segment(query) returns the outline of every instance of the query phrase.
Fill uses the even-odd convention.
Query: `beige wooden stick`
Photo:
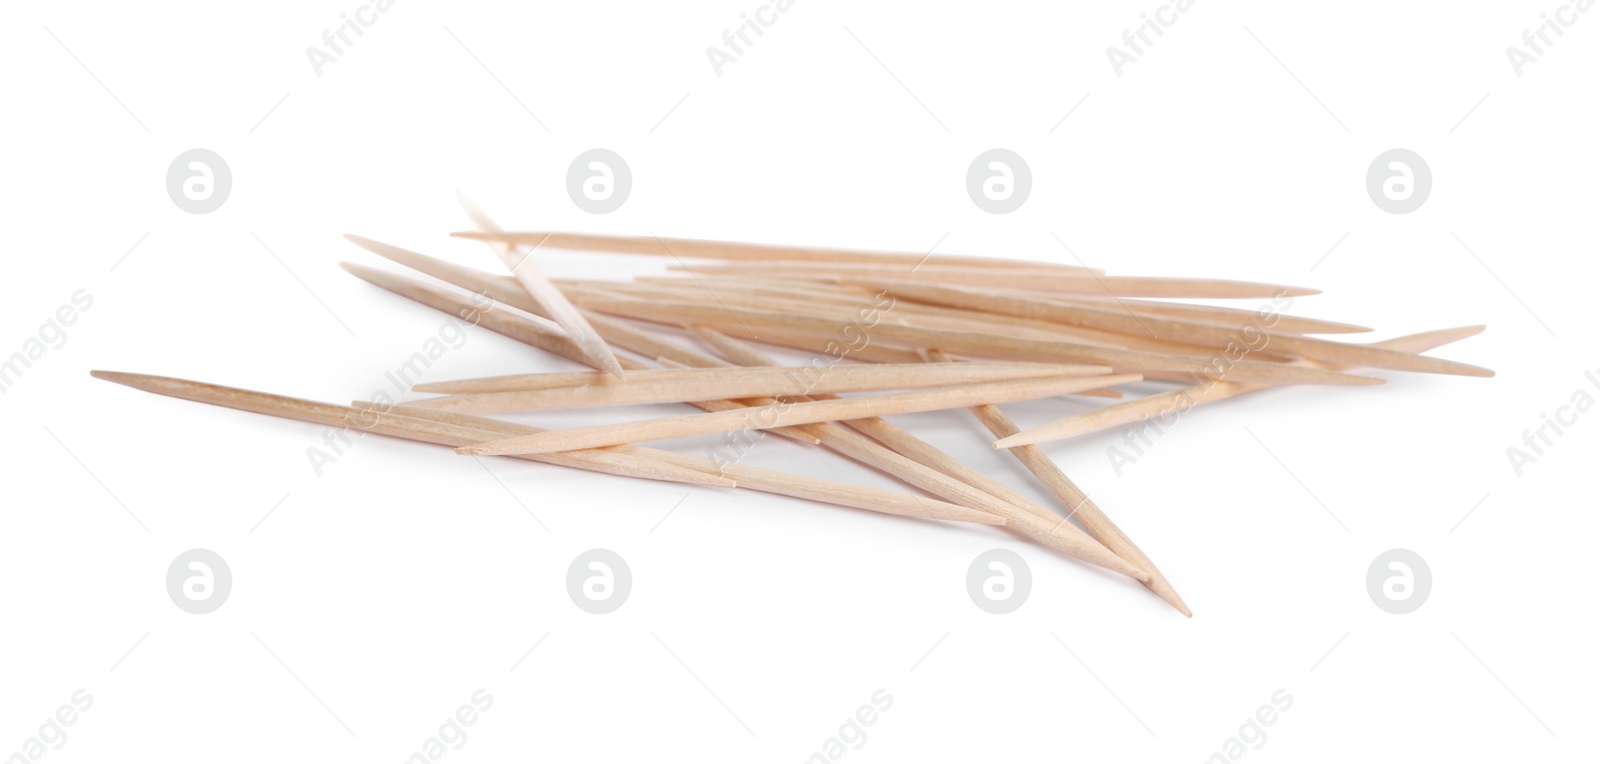
[[[458,394],[419,401],[412,405],[475,413],[499,413],[762,397],[791,397],[814,393],[869,392],[930,388],[1008,380],[1106,375],[1111,369],[1104,366],[973,363],[934,367],[896,364],[787,367],[748,369],[665,370],[639,373],[647,378],[620,384],[551,387],[501,392]]]
[[[855,263],[866,262],[897,265],[912,269],[923,263],[1001,268],[1055,269],[1066,273],[1086,270],[1078,266],[1065,265],[1000,258],[799,247],[659,237],[636,237],[554,232],[489,232],[471,231],[451,233],[455,237],[522,244],[541,244],[546,248],[555,249],[698,259],[752,261],[778,260],[835,263]]]
[[[571,336],[594,366],[620,379],[625,379],[624,368],[605,343],[564,295],[531,261],[532,253],[540,246],[534,243],[526,253],[517,255],[515,243],[503,242],[486,242],[514,274],[515,278],[533,300],[545,308],[545,315],[555,321]],[[463,194],[457,192],[458,201],[476,227],[491,232],[503,231],[491,217]]]
[[[1080,273],[1075,274],[1049,270],[1001,269],[983,267],[921,268],[914,271],[891,265],[824,263],[792,263],[790,262],[696,265],[693,271],[716,275],[736,275],[775,279],[800,279],[868,283],[882,279],[933,284],[958,284],[982,287],[1125,297],[1194,298],[1234,299],[1271,297],[1276,295],[1305,296],[1318,294],[1320,290],[1302,287],[1216,279],[1099,276]],[[684,266],[668,266],[675,270],[690,270]]]
[[[1022,339],[1063,342],[1171,355],[1214,356],[1217,350],[1204,346],[1157,339],[1144,335],[1119,334],[1090,328],[899,300],[880,319],[897,325],[956,331],[982,332]],[[762,299],[745,287],[717,286],[718,295],[728,307],[826,317],[844,326],[856,320],[853,315],[861,303],[846,306],[834,301],[797,299],[791,294],[778,299]],[[1254,361],[1280,363],[1293,358],[1258,351],[1250,355]],[[576,288],[579,301],[606,299],[597,289]],[[699,298],[687,299],[680,286],[677,296],[653,298],[670,302],[697,302]],[[642,297],[636,291],[627,296]],[[771,329],[763,329],[764,337]]]
[[[852,432],[833,424],[820,425],[825,445],[861,463],[882,470],[906,482],[960,504],[987,509],[1005,517],[1011,530],[1067,555],[1145,581],[1151,575],[1136,564],[1118,555],[1071,523],[1067,523],[1020,494],[882,418],[872,417],[843,422]],[[733,362],[750,366],[773,366],[777,363],[745,343],[710,329],[695,332]]]
[[[1090,535],[1123,559],[1149,572],[1149,579],[1143,582],[1146,587],[1187,617],[1192,617],[1192,612],[1155,565],[1123,531],[1037,446],[1026,445],[1009,449],[1012,455],[1050,491],[1067,511],[1067,519],[1076,518]],[[1018,427],[997,405],[985,404],[970,409],[976,418],[998,439],[1017,433]],[[928,353],[931,361],[948,364],[953,360],[941,351],[933,350]]]
[[[980,331],[1023,339],[1067,342],[1102,347],[1139,350],[1170,355],[1212,356],[1217,351],[1202,346],[1151,340],[1050,323],[955,310],[944,312],[943,308],[901,301],[879,319],[899,325],[956,331]],[[793,314],[824,316],[840,321],[842,326],[852,322],[854,307],[845,312],[797,301],[765,300],[741,301],[740,296],[719,289],[719,296],[730,305],[761,310],[783,310]],[[851,355],[857,360],[898,363],[917,352],[869,344]],[[764,328],[762,336],[769,343],[822,351],[816,339],[807,340],[796,335],[781,335],[782,342],[771,342],[772,331]],[[1256,352],[1252,357],[1257,361],[1287,362],[1291,358]],[[1120,398],[1122,393],[1115,390],[1085,391],[1079,395]],[[589,290],[579,290],[584,295],[590,294]]]
[[[968,309],[898,300],[884,317],[905,325],[962,331],[979,331],[1024,338],[1065,341],[1096,346],[1131,349],[1170,355],[1213,355],[1213,350],[1200,346],[1156,339],[1145,335],[1135,336],[1052,322],[997,315]],[[814,293],[809,297],[810,308],[799,312],[838,316],[837,301],[825,302]],[[706,276],[705,281],[717,285],[718,294],[728,298],[731,289],[753,291],[749,284],[763,283],[738,279],[743,286],[732,287]],[[1254,360],[1280,362],[1291,359],[1258,352]],[[797,282],[787,287],[801,293],[806,282]],[[1037,299],[1061,300],[1057,297],[1043,298],[1031,293]],[[830,313],[822,310],[824,304],[834,310]],[[1256,311],[1238,311],[1252,317]],[[752,308],[763,309],[760,304],[751,304]],[[785,303],[786,309],[797,303]],[[792,301],[798,295],[788,294]],[[893,296],[883,292],[889,300]]]
[[[568,338],[504,311],[495,311],[474,306],[460,296],[421,282],[356,264],[342,263],[346,270],[368,282],[444,312],[462,316],[479,325],[514,339],[583,364],[589,364],[589,359]],[[618,357],[619,363],[630,369],[644,369],[641,364],[626,357]],[[723,410],[714,406],[715,401],[700,401],[691,404],[709,411]],[[816,443],[815,438],[785,431],[785,435]],[[608,324],[621,322],[602,316],[597,316]],[[604,376],[614,384],[624,384],[609,375]],[[651,349],[664,350],[672,347],[651,345]],[[519,290],[515,290],[523,300],[532,300]],[[777,403],[769,399],[764,403]]]
[[[472,202],[464,193],[457,191],[457,201],[474,225],[482,231],[499,232],[504,231],[481,207]],[[506,253],[513,252],[516,248],[515,244],[508,242],[499,242],[489,241],[485,242],[493,252],[499,253]]]
[[[1098,376],[1015,380],[857,398],[775,405],[742,410],[663,418],[554,431],[466,447],[457,452],[470,455],[488,455],[518,453],[543,453],[750,429],[757,429],[962,407],[986,403],[1035,399],[1140,380],[1139,375]]]
[[[456,446],[483,435],[446,426],[429,427],[353,408],[174,378],[106,371],[92,371],[91,376],[149,392],[218,406],[332,427],[351,429],[441,445]],[[625,449],[598,449],[565,453],[554,459],[541,457],[529,460],[610,474],[683,483],[732,487],[736,482],[715,472],[696,469],[675,462],[641,456],[638,452]]]
[[[511,279],[401,248],[357,237],[347,237],[356,244],[384,258],[497,301],[548,319],[543,308]],[[612,317],[580,309],[585,317],[601,336],[614,345],[651,357],[667,357],[686,363],[709,359],[713,364],[727,365],[712,357],[696,353]],[[576,349],[568,339],[568,346]]]
[[[1064,296],[1043,294],[1035,292],[1025,296],[1052,302],[1111,310],[1122,310],[1140,316],[1180,318],[1238,327],[1248,325],[1253,318],[1258,318],[1258,311],[1238,308],[1137,299],[1128,299],[1083,295]],[[1339,334],[1371,332],[1369,327],[1308,317],[1278,314],[1274,328],[1278,332],[1297,334]]]
[[[565,337],[527,322],[515,338],[575,361],[600,368],[620,379],[625,379],[625,372],[616,357],[567,299],[556,290],[553,297],[523,283],[527,299],[545,308],[543,314],[555,320],[568,333]],[[346,263],[341,266],[361,279],[416,300],[427,302],[415,295],[428,295],[437,303],[440,294],[449,294],[438,288],[394,276],[360,265]],[[399,255],[405,250],[362,237],[347,234],[345,238],[370,251],[397,260],[406,259]],[[522,263],[522,278],[530,274],[531,262],[513,253],[503,257]],[[583,326],[575,330],[560,306],[565,305]],[[513,291],[503,284],[497,284],[497,293],[503,296]],[[493,324],[499,324],[501,317],[484,315]],[[405,291],[398,291],[395,286],[406,282]],[[478,294],[487,294],[487,289],[477,289]]]
[[[1042,364],[1023,362],[996,362],[970,365],[989,369],[959,376],[939,377],[916,376],[930,371],[924,363],[919,370],[916,364],[889,364],[874,366],[847,366],[823,370],[811,366],[785,367],[780,366],[766,369],[730,369],[720,372],[710,369],[681,368],[677,369],[654,369],[632,373],[625,382],[600,372],[551,372],[494,376],[419,384],[412,387],[413,392],[457,394],[536,391],[568,388],[601,387],[623,388],[668,383],[697,383],[714,380],[788,381],[835,371],[861,376],[859,383],[884,384],[905,383],[905,387],[929,387],[971,381],[992,381],[1005,378],[1039,377],[1057,375],[1080,376],[1111,373],[1110,367],[1066,364]],[[782,394],[805,394],[786,390]],[[856,384],[842,381],[837,384]]]
[[[495,310],[493,301],[483,299],[476,303],[464,296],[436,286],[360,264],[343,262],[339,266],[354,276],[393,293],[545,351],[588,366],[588,357],[571,339],[557,332],[513,315],[509,311]]]
[[[699,304],[585,299],[582,303],[592,310],[678,326],[705,325],[725,331],[741,332],[741,322],[762,333],[773,330],[812,335],[822,340],[870,345],[880,342],[924,348],[935,347],[964,356],[1005,360],[1102,364],[1111,366],[1118,372],[1140,373],[1147,378],[1194,382],[1200,377],[1273,384],[1332,384],[1353,385],[1382,384],[1384,380],[1304,367],[1246,361],[1229,362],[1223,357],[1207,359],[1156,354],[1060,342],[1022,339],[987,333],[928,329],[880,322],[870,327],[854,327],[824,318],[741,309],[736,319],[722,309]]]
[[[1494,376],[1491,370],[1467,364],[1396,351],[1376,346],[1347,344],[1316,338],[1274,332],[1258,324],[1253,332],[1237,327],[1153,316],[1141,318],[1122,311],[1085,308],[963,288],[898,283],[882,284],[900,298],[956,305],[1009,315],[1086,326],[1128,334],[1154,332],[1163,337],[1224,349],[1231,343],[1242,344],[1259,341],[1263,348],[1341,367],[1366,367],[1416,372],[1485,377]]]
[[[991,513],[917,496],[851,485],[839,482],[707,459],[642,447],[630,446],[626,448],[678,465],[685,469],[715,473],[737,481],[737,487],[895,515],[991,525],[1006,525],[1005,518]],[[392,409],[401,415],[451,424],[458,427],[468,428],[480,438],[497,435],[525,435],[542,431],[537,428],[464,414],[400,406]],[[357,402],[357,408],[371,407]]]
[[[545,309],[544,313],[561,326],[596,366],[620,379],[625,379],[625,372],[605,342],[559,289],[537,268],[532,259],[533,252],[538,248],[536,244],[522,252],[504,251],[496,253],[528,294]]]
[[[1227,399],[1266,388],[1264,386],[1239,383],[1218,382],[1211,384],[1196,385],[1105,407],[1084,414],[1068,417],[1002,438],[994,444],[996,448],[1007,448],[1074,437],[1119,426],[1133,424],[1150,418],[1184,413],[1198,405]],[[1469,326],[1410,335],[1374,343],[1374,347],[1405,352],[1422,352],[1481,333],[1483,326]],[[1298,364],[1312,365],[1310,361],[1297,361]]]

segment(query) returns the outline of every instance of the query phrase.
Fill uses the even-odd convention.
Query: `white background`
[[[1505,452],[1573,395],[1600,364],[1594,337],[1597,13],[1588,13],[1518,78],[1504,53],[1558,4],[1357,3],[1337,7],[1200,1],[1118,78],[1104,53],[1159,3],[851,4],[800,0],[719,78],[704,53],[760,3],[396,4],[319,78],[304,53],[358,3],[336,3],[7,4],[0,30],[5,171],[0,353],[10,356],[80,288],[94,305],[0,400],[3,440],[0,755],[11,756],[80,687],[95,699],[46,760],[405,761],[480,687],[496,701],[442,759],[805,761],[879,688],[895,698],[848,761],[987,760],[1206,761],[1279,688],[1295,700],[1246,760],[1573,760],[1594,748],[1593,473],[1600,414],[1586,414],[1519,478]],[[1188,620],[1142,589],[992,529],[941,526],[756,494],[624,480],[365,437],[317,477],[306,458],[322,429],[156,397],[90,379],[91,368],[174,375],[337,402],[368,396],[439,327],[442,316],[356,281],[335,267],[341,259],[389,267],[339,238],[349,231],[491,269],[489,250],[445,235],[468,225],[452,197],[459,188],[510,227],[985,254],[1074,262],[1052,233],[1085,261],[1119,274],[1216,276],[1321,287],[1294,312],[1372,325],[1380,337],[1481,322],[1490,330],[1440,354],[1499,370],[1493,380],[1389,374],[1385,388],[1280,390],[1193,412],[1118,477],[1106,457],[1117,431],[1047,447],[1166,573],[1197,614]],[[1031,600],[1010,616],[986,615],[965,594],[967,563],[995,546],[1020,551],[1035,575]],[[568,562],[594,546],[621,553],[635,576],[631,600],[606,617],[578,611],[564,591]],[[584,214],[565,195],[567,163],[593,146],[617,151],[633,168],[633,196],[609,216]],[[1011,215],[984,214],[965,195],[967,163],[993,146],[1017,151],[1033,170],[1033,196]],[[209,616],[180,612],[163,589],[168,563],[196,546],[222,554],[235,577],[231,599]],[[1395,146],[1419,152],[1435,176],[1430,200],[1408,216],[1380,212],[1363,189],[1368,163]],[[1409,616],[1380,612],[1364,590],[1368,563],[1396,546],[1420,553],[1435,577],[1430,600]],[[168,163],[195,146],[218,152],[233,170],[232,196],[207,216],[179,211],[163,188]],[[1043,501],[1047,499],[963,411],[896,419]],[[480,330],[428,371],[428,379],[573,367]],[[750,463],[897,488],[827,454],[767,440]],[[664,267],[650,259],[548,253],[554,273],[611,278]],[[1099,405],[1075,398],[1007,408],[1026,426]],[[678,411],[659,408],[535,418],[549,427]]]

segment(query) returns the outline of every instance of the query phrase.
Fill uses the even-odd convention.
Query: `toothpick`
[[[1061,296],[1035,292],[1023,295],[1044,301],[1111,310],[1119,309],[1140,316],[1181,318],[1236,327],[1248,326],[1254,319],[1259,321],[1259,311],[1249,309],[1138,299],[1126,299],[1085,295]],[[1279,313],[1275,317],[1274,331],[1296,334],[1339,334],[1371,332],[1369,327],[1347,323]]]
[[[605,342],[558,288],[534,265],[532,255],[538,244],[521,253],[499,252],[500,258],[524,289],[544,309],[544,313],[561,326],[596,366],[620,379],[626,379],[625,372]]]
[[[480,432],[466,431],[446,425],[426,426],[407,420],[348,407],[181,379],[110,371],[94,371],[90,374],[97,378],[153,393],[207,404],[338,428],[349,428],[394,437],[455,447],[483,436]],[[731,487],[737,482],[710,471],[699,470],[659,458],[644,458],[616,448],[566,452],[553,459],[547,453],[528,460],[623,476],[683,483]]]
[[[1082,414],[1065,418],[1002,438],[994,444],[996,448],[1007,448],[1074,437],[1142,421],[1150,417],[1186,412],[1194,406],[1227,399],[1266,388],[1260,385],[1218,382],[1210,385],[1197,385],[1129,401]],[[1420,353],[1480,333],[1484,326],[1471,326],[1415,334],[1374,343],[1370,346],[1395,351]],[[1311,366],[1313,362],[1297,360],[1296,364]]]
[[[1406,353],[1368,345],[1356,345],[1270,331],[1271,319],[1264,319],[1251,331],[1229,326],[1153,316],[1142,318],[1124,312],[1076,307],[1001,294],[961,288],[900,283],[886,286],[898,297],[956,305],[1009,315],[1086,326],[1129,334],[1153,332],[1163,337],[1224,349],[1231,344],[1247,347],[1258,341],[1263,349],[1345,367],[1360,367],[1484,377],[1493,376],[1492,371],[1467,364]]]
[[[1059,266],[1049,263],[1000,258],[799,247],[660,237],[635,237],[559,232],[491,232],[472,231],[451,233],[455,237],[522,244],[542,244],[545,248],[566,250],[698,259],[753,261],[775,260],[838,263],[857,263],[866,262],[902,265],[909,269],[923,263],[1011,268],[1077,270],[1078,266]]]
[[[911,270],[895,266],[837,263],[777,263],[699,264],[692,270],[698,273],[749,276],[772,279],[804,279],[861,283],[885,279],[910,283],[947,284],[1093,295],[1111,295],[1121,297],[1202,298],[1232,299],[1272,297],[1276,295],[1303,296],[1318,294],[1320,290],[1282,285],[1215,279],[1130,277],[1101,276],[1048,270],[1000,269],[984,267],[925,267]],[[691,270],[684,266],[668,266],[675,270]]]
[[[860,365],[690,370],[664,370],[638,373],[642,378],[619,384],[550,387],[534,378],[533,389],[451,395],[417,402],[417,406],[477,413],[499,413],[762,397],[779,398],[817,393],[866,392],[928,388],[1016,379],[1094,376],[1108,374],[1111,368],[1102,366],[1007,363],[976,363],[933,367],[911,364]]]
[[[752,429],[764,429],[801,424],[955,408],[987,403],[1035,399],[1070,393],[1079,390],[1138,381],[1139,375],[1112,375],[1104,376],[1025,379],[856,398],[775,405],[748,409],[567,429],[460,448],[457,452],[470,455],[487,455],[513,453],[542,453]]]
[[[1090,535],[1124,560],[1148,572],[1150,577],[1143,585],[1187,617],[1192,617],[1191,611],[1157,567],[1121,529],[1037,446],[1025,445],[1008,450],[1068,510],[1067,519],[1076,518]],[[1017,433],[1018,427],[997,405],[985,404],[968,409],[998,439]],[[932,350],[928,353],[930,360],[940,363],[951,363],[952,359],[941,351]]]
[[[924,348],[936,347],[958,355],[1001,360],[1104,364],[1119,372],[1138,373],[1148,378],[1192,382],[1200,375],[1211,378],[1274,384],[1324,384],[1357,385],[1383,384],[1385,380],[1295,366],[1241,361],[1229,363],[1222,357],[1210,359],[1173,356],[1061,342],[1023,339],[981,332],[965,332],[906,326],[881,321],[871,326],[854,326],[816,317],[741,309],[736,318],[721,308],[698,304],[584,299],[583,305],[592,310],[678,326],[705,325],[732,334],[742,332],[741,326],[750,326],[765,336],[768,331],[808,334],[841,347],[868,346],[881,342]]]
[[[1069,556],[1144,581],[1151,575],[1133,562],[1121,557],[1074,525],[1065,522],[1027,498],[882,418],[870,417],[841,422],[856,434],[834,424],[819,425],[818,433],[829,447],[859,462],[884,471],[908,483],[965,506],[978,507],[1005,517],[1010,529]],[[733,362],[747,366],[776,366],[776,362],[745,343],[710,329],[695,332]],[[833,396],[817,396],[826,401]]]
[[[637,446],[619,447],[625,453],[636,453],[677,465],[684,469],[721,475],[728,478],[740,488],[901,516],[992,525],[1006,525],[1006,519],[994,514],[926,498],[727,462],[723,462]],[[486,437],[490,434],[525,435],[544,431],[532,427],[458,413],[399,406],[391,409],[400,415],[446,423],[478,433],[477,437]],[[357,408],[369,408],[372,404],[357,403]]]

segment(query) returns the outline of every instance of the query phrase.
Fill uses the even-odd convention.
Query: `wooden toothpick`
[[[483,433],[463,430],[443,424],[424,426],[410,420],[354,408],[175,378],[107,371],[92,371],[94,377],[144,391],[218,406],[338,428],[351,428],[383,435],[453,447],[483,437]],[[529,460],[617,475],[675,482],[730,487],[736,482],[719,474],[656,458],[647,458],[625,449],[598,449],[590,451],[566,452],[555,459],[542,455]]]
[[[1059,269],[999,269],[991,267],[924,267],[912,270],[897,265],[769,262],[695,266],[694,271],[718,275],[734,275],[772,279],[809,279],[833,282],[870,282],[881,279],[938,284],[961,284],[971,286],[1091,295],[1109,295],[1122,297],[1197,298],[1231,299],[1271,297],[1275,295],[1305,296],[1317,294],[1319,290],[1292,286],[1214,279],[1098,276],[1084,272],[1064,272]],[[684,266],[668,266],[675,270],[685,270]]]
[[[749,429],[764,429],[802,424],[955,408],[987,403],[1029,400],[1066,394],[1079,390],[1138,381],[1139,375],[1099,376],[1016,380],[885,395],[773,405],[737,411],[727,411],[558,430],[460,448],[459,453],[473,455],[554,452],[652,440],[669,439]]]
[[[1016,296],[963,288],[899,283],[887,286],[898,297],[956,305],[1009,315],[1085,326],[1128,334],[1154,332],[1161,337],[1203,345],[1222,350],[1233,344],[1245,347],[1258,341],[1262,350],[1296,356],[1346,368],[1361,367],[1485,377],[1494,376],[1492,371],[1467,364],[1402,352],[1372,345],[1349,344],[1271,331],[1269,326],[1257,325],[1253,333],[1238,327],[1154,316],[1142,318],[1119,310],[1086,308]]]
[[[622,453],[637,454],[675,464],[685,469],[724,476],[737,483],[736,487],[895,515],[991,525],[1005,525],[1005,518],[986,512],[931,499],[728,462],[721,462],[638,446],[616,447]],[[469,431],[479,438],[494,435],[522,435],[543,432],[537,428],[459,413],[400,406],[391,408],[392,414],[443,423]],[[369,409],[374,405],[357,402],[356,408]]]
[[[532,389],[450,395],[416,402],[416,406],[480,413],[501,413],[761,397],[791,397],[816,393],[867,392],[929,388],[1017,379],[1108,375],[1110,367],[1098,366],[1012,363],[977,363],[933,367],[911,364],[859,365],[725,369],[689,369],[640,372],[626,383],[552,387],[537,378],[545,375],[528,375]]]
[[[1148,572],[1150,577],[1143,585],[1187,617],[1192,617],[1192,612],[1167,580],[1148,557],[1041,449],[1032,444],[1008,449],[1066,509],[1068,519],[1076,518],[1090,535],[1122,558]],[[1017,433],[1018,429],[1014,422],[995,405],[985,404],[970,408],[976,418],[998,439]],[[953,360],[941,351],[933,350],[929,352],[930,360],[940,363],[949,363]]]
[[[962,505],[986,509],[1007,518],[1009,529],[1069,556],[1144,581],[1152,575],[1137,564],[1117,554],[1073,524],[1065,522],[1031,500],[882,418],[866,417],[835,424],[813,425],[829,447],[867,466],[878,468],[901,480]],[[776,362],[743,342],[711,330],[699,329],[695,333],[733,361],[746,366],[776,366]],[[817,396],[827,401],[833,396]]]
[[[1208,385],[1197,385],[1112,405],[1083,414],[1065,418],[1001,438],[995,444],[995,448],[1007,448],[1074,437],[1119,426],[1133,424],[1154,416],[1164,416],[1171,412],[1185,412],[1194,406],[1226,399],[1267,388],[1260,385],[1221,382]],[[1481,333],[1483,326],[1470,326],[1428,332],[1372,343],[1372,347],[1404,352],[1419,353]],[[1312,365],[1310,361],[1298,361],[1297,364]]]

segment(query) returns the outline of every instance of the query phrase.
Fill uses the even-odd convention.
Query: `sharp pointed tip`
[[[118,384],[127,385],[131,385],[134,381],[144,377],[137,374],[105,370],[90,370],[90,376],[94,378]]]

